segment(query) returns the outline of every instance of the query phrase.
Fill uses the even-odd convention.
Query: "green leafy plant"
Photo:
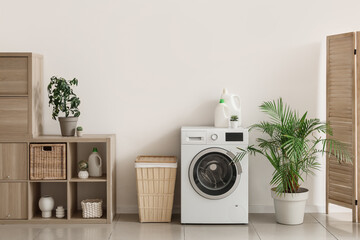
[[[48,91],[49,102],[49,106],[53,105],[52,117],[55,121],[58,116],[60,111],[65,113],[65,117],[69,117],[70,113],[75,117],[81,116],[78,107],[80,104],[80,100],[77,96],[72,90],[72,86],[77,86],[79,81],[75,78],[71,80],[67,80],[61,77],[57,77],[53,76],[51,79],[47,89]]]
[[[79,125],[76,129],[78,130],[76,131],[83,131],[83,128],[80,126]]]
[[[318,169],[320,165],[317,159],[319,153],[331,155],[341,162],[351,162],[351,157],[348,152],[346,145],[332,138],[322,138],[319,133],[325,133],[332,137],[332,130],[329,124],[321,122],[319,119],[307,119],[307,111],[301,116],[287,105],[283,103],[281,98],[276,101],[272,101],[264,102],[260,107],[261,111],[270,117],[270,121],[263,121],[250,127],[250,130],[256,129],[266,134],[269,138],[257,138],[257,146],[252,145],[245,149],[238,148],[240,151],[233,160],[240,161],[247,154],[259,154],[265,156],[275,169],[270,184],[276,187],[274,189],[278,194],[287,193],[295,193],[299,189],[300,185],[304,180],[302,174],[314,174],[314,170]]]
[[[233,115],[230,117],[230,121],[238,121],[238,116],[237,115]]]

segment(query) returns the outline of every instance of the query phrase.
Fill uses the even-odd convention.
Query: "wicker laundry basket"
[[[53,179],[66,179],[66,144],[64,143],[57,144],[49,143],[44,143],[40,144],[36,143],[31,143],[30,146],[30,180]]]
[[[137,182],[139,217],[140,222],[171,222],[171,218],[173,205],[175,182],[176,178],[176,170],[177,166],[176,157],[170,156],[138,156],[135,163]]]
[[[87,199],[81,201],[82,213],[82,217],[85,218],[101,218],[103,213],[102,208],[102,199]]]

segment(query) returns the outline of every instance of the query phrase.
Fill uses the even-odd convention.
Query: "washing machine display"
[[[234,154],[222,148],[209,148],[202,151],[198,154],[195,157],[192,161],[189,170],[189,178],[192,186],[197,193],[206,198],[211,199],[221,199],[227,197],[235,190],[239,183],[241,174],[241,166],[239,162],[235,164],[233,162]]]

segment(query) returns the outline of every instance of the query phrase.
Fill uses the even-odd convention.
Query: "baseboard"
[[[249,205],[249,212],[252,213],[274,213],[274,206],[272,205]],[[139,206],[136,205],[132,206],[121,206],[117,207],[117,213],[128,214],[137,214],[138,212],[138,207]],[[325,213],[325,206],[319,205],[307,205],[305,211],[305,212],[318,213]],[[178,214],[180,213],[180,206],[178,205],[173,207],[173,213]]]

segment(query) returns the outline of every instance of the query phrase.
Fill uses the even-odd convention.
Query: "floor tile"
[[[90,225],[86,224],[75,224],[71,225],[47,225],[43,227],[43,228],[34,240],[100,240],[104,240],[109,238],[111,234],[113,229],[113,225],[99,224],[101,225],[95,224]]]
[[[358,223],[346,222],[335,221],[331,221],[324,224],[324,227],[337,238],[343,240],[345,240],[360,239],[360,226]]]
[[[276,223],[276,218],[274,213],[251,213],[253,214],[249,214],[249,218],[250,222],[257,223],[269,224],[273,224]],[[316,223],[317,221],[311,214],[307,213],[304,216],[304,223]]]
[[[244,239],[258,240],[260,239],[257,234],[253,228],[251,224],[247,225],[185,225],[185,240],[235,240]]]
[[[352,223],[351,218],[351,213],[332,213],[328,215],[320,213],[314,213],[310,214],[305,214],[304,223],[300,225],[290,226],[276,223],[275,214],[250,214],[250,223],[247,225],[180,225],[180,215],[174,215],[171,223],[139,223],[137,214],[127,215],[123,214],[116,216],[113,224],[60,224],[48,224],[50,225],[36,224],[0,225],[0,240],[80,240],[84,239],[89,240],[105,240],[109,239],[116,240],[140,240],[144,239],[149,240],[200,240],[204,239],[209,240],[236,240],[240,239],[269,240],[273,239],[280,240],[285,239],[298,240],[310,240],[333,239],[345,240],[360,239],[360,224]]]
[[[33,239],[39,234],[41,230],[41,226],[35,225],[0,225],[0,240],[31,240]]]
[[[259,235],[261,240],[270,240],[274,239],[279,240],[289,240],[287,239],[296,240],[304,240],[304,239],[308,240],[337,239],[333,235],[326,230],[322,225],[317,222],[315,223],[305,223],[298,225],[285,225],[274,223],[273,224],[267,223],[254,223],[253,224],[256,231]]]
[[[319,213],[311,213],[312,216],[320,222],[324,224],[328,222],[352,222],[352,213],[350,212],[348,213],[333,213],[329,214]]]
[[[160,240],[164,239],[165,240],[171,239],[172,240],[184,240],[184,233],[183,226],[178,223],[150,223],[128,222],[122,222],[120,221],[115,224],[116,225],[111,235],[110,239],[117,240]]]

